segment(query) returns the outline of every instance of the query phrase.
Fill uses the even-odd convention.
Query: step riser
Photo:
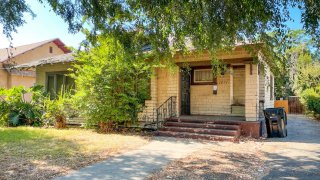
[[[167,122],[166,121],[165,126],[169,127],[182,127],[195,128],[199,128],[214,129],[231,130],[239,130],[240,128],[240,126],[236,125],[229,125],[213,124],[197,123],[190,123],[174,122]]]
[[[198,134],[187,134],[189,135],[183,134],[178,134],[180,133],[173,134],[163,131],[158,131],[157,134],[159,136],[163,136],[172,137],[181,138],[198,139],[208,140],[217,141],[227,141],[234,142],[238,141],[238,139],[233,137],[232,138],[227,136],[226,137],[222,137],[206,136],[202,136]]]
[[[164,127],[160,129],[160,131],[164,131],[179,132],[186,132],[190,133],[207,134],[216,135],[225,136],[237,136],[239,135],[238,131],[219,130],[210,129],[206,129],[194,128],[196,129],[188,128],[170,127]]]

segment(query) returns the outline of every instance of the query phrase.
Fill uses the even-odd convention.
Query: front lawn
[[[64,174],[108,157],[117,153],[136,148],[145,144],[148,142],[148,138],[131,135],[109,134],[99,134],[91,130],[77,129],[68,129],[62,130],[26,127],[19,127],[17,128],[0,128],[0,179],[45,179],[52,178],[58,175]]]

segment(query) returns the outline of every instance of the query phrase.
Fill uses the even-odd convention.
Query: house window
[[[214,80],[213,76],[212,69],[196,69],[194,70],[193,71],[193,84],[212,84]]]
[[[53,47],[50,46],[49,49],[49,53],[53,53]]]
[[[75,84],[74,79],[68,76],[66,72],[57,72],[53,73],[47,73],[46,80],[46,89],[47,91],[50,95],[50,97],[54,98],[61,93],[68,91],[70,91],[75,88]]]

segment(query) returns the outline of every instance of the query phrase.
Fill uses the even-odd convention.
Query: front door
[[[181,102],[181,115],[190,115],[190,78],[191,72],[186,69],[181,68]]]

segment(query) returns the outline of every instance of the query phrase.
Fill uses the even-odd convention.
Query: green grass
[[[12,178],[43,179],[50,178],[62,173],[66,173],[71,170],[76,169],[108,157],[109,156],[117,153],[136,148],[147,143],[149,141],[142,137],[138,136],[115,134],[99,134],[91,130],[76,129],[59,130],[48,128],[17,127],[19,128],[0,128],[0,170],[0,179]]]

